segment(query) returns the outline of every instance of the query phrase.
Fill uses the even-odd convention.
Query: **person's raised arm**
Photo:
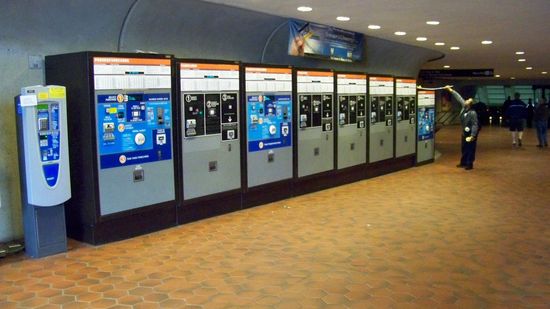
[[[456,100],[461,104],[461,105],[463,109],[465,105],[465,101],[462,97],[457,91],[453,90],[454,89],[450,86],[448,85],[444,87],[446,89],[451,92],[451,93]]]

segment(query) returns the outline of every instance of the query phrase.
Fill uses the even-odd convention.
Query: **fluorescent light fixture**
[[[352,18],[345,16],[338,16],[336,19],[339,21],[348,21]]]
[[[453,46],[449,48],[452,50],[458,50],[461,48],[457,46]]]
[[[523,51],[516,51],[515,54],[518,55],[522,55],[526,53]]]
[[[427,38],[425,37],[417,37],[416,40],[419,41],[427,41]]]
[[[544,75],[548,73],[547,71],[542,71],[541,74],[545,74]]]
[[[427,21],[426,24],[431,25],[438,25],[441,23],[438,21]]]
[[[381,26],[377,25],[368,25],[368,29],[375,30],[381,29]]]
[[[446,44],[443,42],[437,42],[433,45],[439,46],[443,46]]]
[[[511,80],[512,78],[512,80],[516,78],[514,77],[510,77]]]
[[[493,43],[491,40],[485,40],[480,43],[484,45],[489,45]]]
[[[312,8],[307,6],[301,6],[297,8],[298,11],[303,12],[311,12],[312,10]]]
[[[524,68],[527,70],[532,70],[533,68],[534,67],[529,67],[531,66]]]
[[[407,35],[406,34],[406,32],[402,31],[397,31],[393,33],[396,35],[401,36]]]
[[[445,65],[442,67],[446,68],[450,68],[450,65]]]
[[[498,78],[502,76],[498,74],[496,74],[496,75],[494,76]]]
[[[521,58],[517,60],[519,61],[517,62],[524,62],[527,60],[523,58]]]

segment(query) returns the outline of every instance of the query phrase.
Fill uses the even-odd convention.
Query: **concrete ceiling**
[[[541,74],[550,71],[550,0],[394,0],[210,0],[206,1],[233,6],[280,16],[296,18],[342,28],[366,34],[366,35],[440,51],[445,57],[440,60],[426,63],[422,69],[443,69],[443,65],[448,65],[453,69],[468,69],[491,68],[504,79],[550,79],[550,74]],[[314,9],[306,13],[297,11],[297,6],[308,6]],[[336,20],[336,16],[348,16],[352,20],[345,22]],[[426,25],[427,20],[436,20],[441,23],[436,26]],[[381,25],[381,29],[377,30],[368,29],[369,24]],[[394,31],[406,31],[406,36],[395,36]],[[490,45],[481,45],[482,40],[490,40],[494,43]],[[427,41],[422,42],[416,41],[416,37],[426,37]],[[435,46],[434,42],[444,42],[446,46]],[[450,46],[459,46],[460,50],[450,50]],[[516,55],[515,51],[524,51],[525,55]],[[517,62],[521,58],[525,58],[526,62]],[[531,71],[525,68],[532,67]]]

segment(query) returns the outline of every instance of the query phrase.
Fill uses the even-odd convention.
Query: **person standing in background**
[[[528,99],[527,108],[527,126],[528,128],[532,128],[533,126],[533,122],[534,108],[533,104],[532,99]]]
[[[477,143],[477,137],[479,129],[478,118],[476,111],[472,107],[473,103],[473,99],[471,98],[464,100],[460,94],[453,90],[451,86],[447,86],[445,87],[461,105],[462,109],[460,113],[460,117],[462,129],[461,146],[461,150],[462,154],[460,162],[456,167],[461,167],[467,170],[472,170],[475,159],[475,155]]]
[[[521,147],[522,145],[523,132],[524,128],[524,123],[527,116],[527,112],[526,105],[520,98],[520,94],[515,92],[514,98],[511,102],[506,110],[506,116],[509,121],[510,130],[512,134],[512,143],[514,147],[516,144]]]
[[[549,110],[545,99],[541,98],[537,106],[534,111],[534,118],[533,118],[536,130],[537,130],[537,135],[539,143],[537,147],[541,148],[544,147],[548,147],[547,134],[547,128],[549,116]]]

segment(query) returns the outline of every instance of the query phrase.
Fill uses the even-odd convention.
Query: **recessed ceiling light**
[[[303,12],[311,12],[312,10],[312,8],[307,6],[301,6],[297,8],[298,11]]]
[[[449,48],[452,50],[458,50],[461,48],[457,46],[453,46]]]
[[[523,51],[516,51],[515,54],[518,55],[522,55],[526,53]]]
[[[416,40],[419,41],[427,41],[427,38],[425,37],[417,37]]]
[[[439,25],[440,22],[438,21],[427,21],[426,24],[431,25]]]
[[[524,62],[527,60],[523,58],[520,59],[518,59],[518,62]]]
[[[381,26],[377,25],[368,25],[368,29],[376,30],[381,29]]]
[[[529,67],[531,66],[524,68],[527,70],[532,70],[533,68],[534,67]]]
[[[450,68],[450,65],[445,65],[442,67],[446,68]]]
[[[516,78],[514,77],[510,77],[511,80],[512,78],[512,80]]]
[[[491,40],[485,40],[480,43],[484,45],[489,45],[493,43]]]
[[[401,31],[397,31],[393,33],[396,35],[401,36],[407,35],[406,34],[406,32]]]
[[[547,71],[543,71],[543,72],[540,73],[542,74],[547,74],[548,72]]]
[[[496,74],[496,75],[494,76],[498,78],[502,76],[498,74]]]
[[[338,16],[336,19],[339,21],[348,21],[352,18],[345,16]]]
[[[443,42],[437,42],[433,45],[439,46],[443,46],[446,44]]]

